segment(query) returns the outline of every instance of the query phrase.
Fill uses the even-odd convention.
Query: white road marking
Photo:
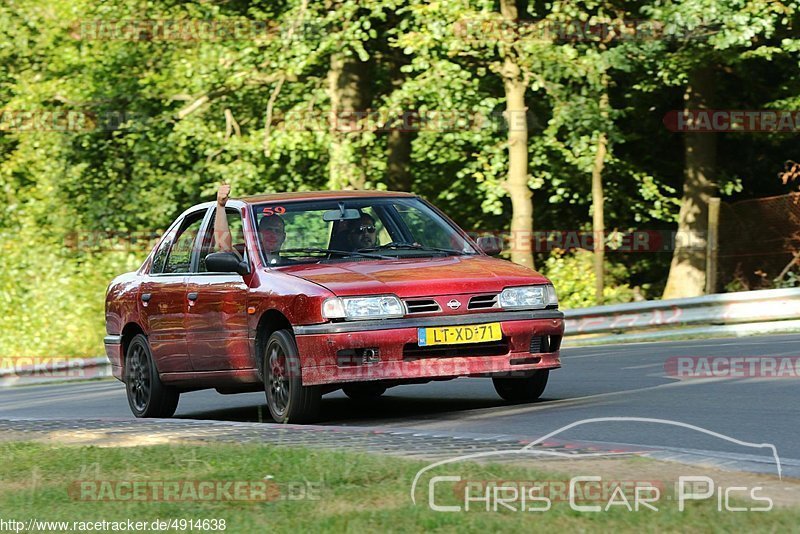
[[[647,364],[643,365],[624,367],[620,369],[625,370],[643,369],[655,367],[662,367],[664,366],[664,362],[658,362],[660,363]]]

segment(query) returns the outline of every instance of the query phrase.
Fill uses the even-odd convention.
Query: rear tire
[[[133,414],[138,418],[168,418],[173,416],[178,404],[180,395],[178,391],[173,388],[164,385],[161,381],[151,353],[147,339],[144,335],[138,334],[131,341],[126,352],[124,379],[129,405]]]
[[[507,401],[514,402],[528,402],[536,400],[541,396],[545,389],[549,378],[549,369],[536,371],[531,377],[518,378],[496,377],[492,378],[495,389],[499,396]]]
[[[318,386],[302,386],[300,360],[296,344],[292,335],[288,330],[280,330],[273,333],[267,341],[264,354],[264,382],[268,408],[274,421],[278,423],[306,423],[314,421],[318,415],[321,402],[321,392]]]
[[[364,400],[373,400],[378,398],[386,392],[386,387],[376,383],[364,383],[362,384],[353,384],[345,386],[342,389],[346,396],[353,400],[363,401]]]

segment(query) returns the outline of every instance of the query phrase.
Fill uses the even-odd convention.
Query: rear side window
[[[191,259],[192,253],[203,219],[202,214],[194,220],[190,222],[187,217],[187,225],[179,232],[170,250],[164,270],[165,273],[189,273],[191,270]]]
[[[167,274],[186,273],[190,272],[192,252],[206,211],[202,210],[188,215],[181,224],[177,232],[170,236],[165,237],[156,252],[151,270],[151,274]]]
[[[168,235],[163,240],[155,254],[151,269],[151,273],[156,274],[162,273],[165,265],[169,249],[173,241],[174,236]]]

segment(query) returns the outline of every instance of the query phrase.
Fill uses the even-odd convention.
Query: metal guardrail
[[[94,358],[78,358],[67,360],[48,361],[44,357],[42,362],[32,365],[22,365],[12,368],[0,368],[0,387],[6,387],[22,385],[28,385],[92,379],[110,377],[111,373],[110,362],[106,356]],[[20,358],[21,363],[35,358]]]
[[[751,335],[784,332],[800,332],[800,288],[791,288],[710,295],[702,297],[642,302],[585,308],[565,311],[567,346],[662,340],[684,337],[709,336]],[[19,369],[0,369],[0,387],[111,377],[110,366],[106,357],[85,359],[77,359],[52,365],[37,365]]]
[[[566,321],[565,330],[567,336],[638,331],[701,325],[734,325],[750,323],[767,323],[800,319],[800,288],[752,291],[711,295],[699,297],[630,303],[570,310],[564,311]]]

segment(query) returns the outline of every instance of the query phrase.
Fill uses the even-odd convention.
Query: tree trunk
[[[688,132],[683,134],[685,142],[685,166],[683,195],[673,257],[663,298],[676,298],[698,296],[704,293],[705,285],[707,222],[708,224],[708,202],[715,192],[714,171],[716,152],[716,135],[712,133],[698,133]],[[707,66],[691,73],[688,86],[684,98],[686,110],[709,109],[712,105],[714,86],[713,70]]]
[[[604,303],[604,267],[605,245],[603,173],[608,147],[608,138],[605,132],[601,131],[598,136],[596,151],[592,172],[592,211],[594,244],[593,267],[595,278],[595,298],[597,306]],[[598,108],[603,119],[608,117],[609,100],[608,89],[608,77],[604,74],[602,78],[602,85]]]
[[[402,124],[406,122],[402,119],[388,132],[387,145],[387,174],[386,178],[387,184],[390,190],[401,191],[411,191],[412,185],[412,176],[410,171],[412,144],[414,134],[410,131],[402,131]]]
[[[369,63],[360,61],[357,57],[332,54],[328,77],[328,90],[331,103],[331,127],[332,137],[329,152],[330,161],[328,185],[330,189],[360,189],[364,187],[366,176],[364,169],[359,163],[356,140],[360,135],[369,101],[368,85]]]
[[[605,250],[604,207],[604,193],[602,177],[607,149],[607,138],[605,133],[601,132],[598,137],[597,148],[592,174],[592,205],[594,257],[595,295],[596,305],[602,305],[604,298],[604,254]],[[607,102],[608,98],[606,92],[601,99]]]
[[[511,235],[512,239],[511,261],[532,268],[534,264],[531,244],[533,235],[533,216],[532,193],[528,183],[528,148],[527,107],[525,101],[527,81],[511,52],[507,50],[501,72],[505,88],[506,108],[505,116],[508,128],[508,143],[509,165],[508,177],[504,185],[509,195],[512,205]],[[512,23],[516,23],[518,16],[517,8],[514,0],[501,0],[500,5],[503,17]]]
[[[411,172],[411,164],[412,144],[416,134],[415,130],[419,123],[413,110],[402,110],[401,115],[394,118],[387,136],[387,167],[386,182],[389,189],[397,191],[411,191],[413,184],[413,178]],[[401,89],[406,79],[406,75],[400,68],[409,62],[404,56],[396,54],[397,50],[392,48],[385,56],[390,64],[391,87],[395,90]]]

